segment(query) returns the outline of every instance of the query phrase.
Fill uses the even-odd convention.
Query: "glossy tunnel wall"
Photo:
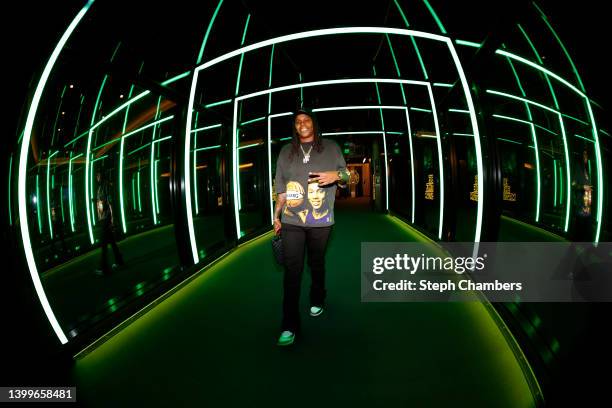
[[[571,186],[586,150],[586,165],[594,188],[589,200],[591,227],[579,240],[608,241],[611,235],[606,213],[611,135],[599,125],[603,110],[590,99],[571,56],[541,8],[532,3],[518,19],[492,35],[452,20],[452,12],[423,1],[391,1],[385,27],[368,25],[367,15],[352,22],[327,20],[298,27],[282,24],[267,31],[266,7],[223,0],[208,3],[200,18],[186,19],[184,28],[161,34],[188,46],[160,50],[144,33],[126,39],[117,34],[99,35],[99,29],[114,14],[109,5],[90,1],[78,10],[36,80],[17,143],[9,162],[9,218],[23,244],[29,272],[51,326],[61,343],[78,343],[77,350],[179,286],[197,272],[242,244],[270,230],[275,197],[274,176],[276,155],[292,135],[291,113],[303,105],[316,111],[324,136],[338,142],[348,159],[358,158],[371,169],[373,209],[394,214],[433,240],[473,242],[515,240],[509,230],[517,222],[529,224],[567,240],[574,240],[576,196]],[[115,232],[129,264],[138,265],[138,272],[102,285],[93,275],[99,256],[100,231],[97,225],[97,174],[110,183]],[[294,56],[313,51],[326,52],[326,64],[307,63]],[[365,48],[377,51],[366,58],[353,57]]]

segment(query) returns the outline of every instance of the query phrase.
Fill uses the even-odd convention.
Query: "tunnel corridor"
[[[610,190],[612,139],[604,89],[583,73],[578,49],[594,39],[573,33],[561,17],[575,12],[552,2],[474,0],[470,5],[430,0],[390,0],[359,5],[347,0],[314,0],[305,5],[288,1],[214,0],[196,5],[184,1],[159,9],[138,0],[121,6],[121,22],[115,3],[89,0],[67,5],[46,5],[38,11],[49,28],[31,51],[22,49],[30,77],[16,82],[23,102],[5,157],[7,195],[4,232],[10,255],[6,310],[14,322],[13,348],[6,348],[21,376],[75,387],[82,406],[312,406],[551,407],[582,400],[575,388],[606,391],[589,367],[610,361],[604,326],[612,305]],[[573,286],[561,296],[495,295],[476,290],[478,301],[373,300],[364,295],[363,264],[369,243],[421,244],[434,254],[451,254],[452,244],[467,244],[474,255],[493,244],[521,244],[525,250],[505,263],[511,267],[539,248],[568,248],[577,258],[541,257],[563,265],[587,258],[602,283],[599,298],[579,297],[575,274],[547,275],[549,264],[534,265],[532,275],[551,286],[561,281]],[[305,108],[317,122],[317,137],[342,153],[348,180],[335,190],[335,221],[326,255],[328,304],[322,317],[308,317],[309,267],[303,269],[301,299],[303,331],[291,347],[276,347],[281,320],[284,268],[275,262],[271,245],[279,188],[276,178],[281,149],[300,142],[294,115]],[[302,187],[301,204],[315,208],[307,188]],[[46,368],[29,370],[39,356]]]

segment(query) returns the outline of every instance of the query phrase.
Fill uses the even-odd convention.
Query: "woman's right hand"
[[[274,221],[274,230],[276,235],[279,235],[281,230],[281,224],[280,220],[276,219]]]

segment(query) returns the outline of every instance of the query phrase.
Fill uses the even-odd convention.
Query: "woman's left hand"
[[[311,177],[309,178],[309,182],[317,182],[319,186],[323,186],[327,185],[332,184],[339,180],[338,175],[336,171],[328,171],[324,172],[311,172],[309,173]]]

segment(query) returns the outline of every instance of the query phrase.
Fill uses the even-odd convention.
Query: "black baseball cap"
[[[302,108],[297,109],[293,116],[295,120],[295,118],[299,115],[301,114],[305,114],[313,119],[315,116],[311,109],[305,108],[302,107]]]

